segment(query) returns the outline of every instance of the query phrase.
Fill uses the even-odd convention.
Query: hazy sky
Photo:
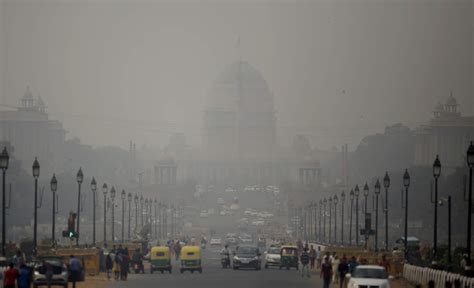
[[[204,101],[213,81],[224,68],[241,57],[259,70],[274,93],[280,141],[287,144],[295,133],[309,134],[313,145],[323,148],[341,145],[346,142],[355,145],[365,134],[383,130],[385,125],[400,122],[414,127],[429,120],[434,105],[439,101],[444,101],[451,91],[460,103],[463,114],[474,114],[473,73],[473,1],[416,1],[355,1],[163,1],[49,0],[3,0],[0,10],[0,89],[3,104],[16,105],[28,86],[45,100],[52,118],[63,120],[66,129],[86,143],[94,145],[111,144],[127,147],[128,140],[134,139],[138,144],[162,145],[172,132],[185,132],[192,144],[200,144]],[[240,49],[236,44],[240,36]]]

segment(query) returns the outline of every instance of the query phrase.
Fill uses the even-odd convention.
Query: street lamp
[[[144,201],[143,196],[142,194],[140,197],[140,212],[141,216],[140,214],[141,220],[141,227],[143,227],[143,205]]]
[[[381,188],[381,186],[379,180],[380,179],[377,179],[374,192],[376,197],[375,218],[375,250],[377,253],[378,249],[378,212],[379,196]]]
[[[2,201],[2,255],[6,257],[5,250],[6,228],[6,197],[5,192],[6,170],[8,169],[9,159],[9,155],[7,150],[5,146],[0,156],[0,169],[2,169]]]
[[[349,245],[352,246],[352,235],[353,211],[354,193],[355,192],[351,189],[349,196],[350,196],[350,203],[351,201],[350,208],[350,219],[349,236]]]
[[[452,264],[451,249],[451,234],[452,236],[451,229],[451,206],[451,195],[450,195],[446,198],[444,197],[440,199],[439,204],[441,207],[445,201],[448,205],[448,264],[450,265]]]
[[[145,203],[144,207],[145,205],[145,224],[149,223],[148,222],[148,198],[146,198],[144,202]]]
[[[326,238],[326,208],[327,202],[328,202],[326,198],[324,198],[323,203],[324,208],[323,209],[323,237],[325,243],[327,239]]]
[[[154,200],[154,233],[155,239],[158,239],[158,233],[157,226],[158,222],[157,213],[157,205],[158,203],[156,197]]]
[[[114,186],[112,186],[110,193],[112,212],[112,222],[111,231],[112,241],[114,244],[115,240],[114,227],[115,226],[114,217],[114,209],[115,205],[114,201],[116,192]]]
[[[438,180],[441,174],[441,163],[439,159],[439,156],[437,155],[435,160],[433,164],[433,175],[435,179],[435,188],[434,209],[434,224],[433,245],[433,264],[435,264],[437,260],[437,218],[438,196]]]
[[[367,184],[366,182],[363,189],[365,202],[364,208],[365,210],[364,216],[365,236],[365,248],[367,251],[368,247],[368,242],[369,228],[367,224],[368,212],[368,202],[369,188]]]
[[[320,206],[319,213],[318,230],[318,238],[320,243],[321,243],[323,239],[322,240],[321,234],[322,236],[321,229],[321,221],[323,217],[322,210],[323,212],[323,202],[320,198],[319,203],[319,208]]]
[[[332,221],[332,201],[333,203],[332,197],[329,197],[328,201],[329,211],[329,223],[328,227],[329,231],[328,236],[328,243],[331,243],[331,239],[332,235],[331,231]]]
[[[53,198],[52,215],[52,242],[54,246],[55,244],[55,217],[57,212],[56,211],[56,206],[55,208],[56,200],[57,182],[57,180],[55,176],[55,174],[54,173],[50,183],[50,187],[53,194]],[[36,247],[35,246],[34,250],[36,254]]]
[[[388,189],[390,186],[390,178],[388,174],[388,172],[386,172],[383,180],[385,191],[385,206],[384,210],[385,216],[385,251],[388,251],[389,242],[388,235],[388,193]]]
[[[79,246],[80,228],[80,220],[81,200],[81,185],[83,181],[83,175],[82,168],[80,168],[77,173],[76,178],[78,185],[78,196],[77,215],[77,231],[76,246]]]
[[[106,214],[107,206],[107,196],[106,198],[108,191],[108,187],[106,183],[104,183],[102,189],[103,189],[104,203],[104,224],[103,231],[104,233],[103,238],[104,246],[106,243],[106,238],[107,240],[106,233],[106,218],[107,212]]]
[[[134,199],[135,206],[136,210],[135,221],[135,231],[138,232],[138,203],[139,199],[137,194],[135,194]]]
[[[337,211],[338,197],[336,194],[333,198],[334,206],[334,238],[334,244],[337,244]]]
[[[358,185],[356,185],[354,192],[356,203],[356,227],[355,231],[356,237],[356,246],[359,246],[359,197],[360,191]]]
[[[131,228],[131,210],[132,194],[130,193],[128,193],[128,199],[127,199],[129,203],[128,208],[128,239],[130,242],[131,238],[130,234]]]
[[[403,176],[403,184],[405,188],[405,213],[404,242],[404,249],[405,259],[407,259],[408,251],[408,238],[407,240],[408,234],[408,189],[410,185],[410,176],[406,168],[404,175]]]
[[[468,221],[467,226],[468,224],[467,231],[467,252],[468,258],[467,265],[467,269],[471,269],[471,232],[472,210],[472,192],[473,172],[472,172],[474,165],[474,144],[472,140],[469,147],[467,151],[467,163],[469,167],[469,185],[468,208]]]
[[[96,198],[97,184],[95,179],[93,176],[91,183],[91,189],[93,193],[93,242],[92,240],[93,247],[95,247],[96,239]]]
[[[344,191],[342,191],[341,196],[341,245],[344,245],[344,208],[345,196],[346,196]]]
[[[121,239],[122,241],[120,242],[124,243],[124,239],[125,217],[125,205],[126,193],[124,189],[123,189],[121,194],[122,204],[122,223],[121,228],[122,228]]]
[[[36,157],[33,163],[32,170],[34,181],[35,188],[34,195],[34,221],[33,242],[33,247],[35,255],[36,255],[37,247],[37,212],[38,206],[37,202],[38,196],[37,198],[38,184],[38,180],[40,173],[40,166],[38,161]]]

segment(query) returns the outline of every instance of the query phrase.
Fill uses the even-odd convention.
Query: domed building
[[[204,113],[204,136],[203,143],[209,156],[218,159],[253,159],[257,158],[264,159],[273,156],[276,138],[276,128],[273,96],[265,80],[257,69],[245,61],[239,61],[230,65],[217,77],[212,86],[207,102],[207,107]]]

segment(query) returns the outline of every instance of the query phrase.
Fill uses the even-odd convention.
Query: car
[[[200,217],[203,218],[207,218],[208,217],[208,213],[207,210],[202,210],[200,213]]]
[[[254,220],[251,224],[254,226],[261,226],[265,225],[265,221],[262,219],[256,219],[258,220]]]
[[[348,278],[348,288],[357,287],[371,287],[390,288],[389,277],[387,272],[384,267],[373,265],[361,265],[356,267],[352,274],[347,274],[345,278]]]
[[[240,242],[239,241],[236,237],[227,237],[226,240],[226,244],[229,245],[236,245]]]
[[[261,270],[261,254],[257,246],[240,246],[234,251],[233,262],[233,269],[236,270],[242,268],[252,268],[256,270]]]
[[[225,202],[223,198],[221,197],[220,196],[217,200],[217,204],[221,205],[225,204]]]
[[[239,238],[240,242],[244,244],[249,244],[253,242],[253,240],[251,236],[246,234],[247,235],[241,235]]]
[[[210,246],[221,246],[222,244],[222,239],[220,238],[211,238],[210,242]]]
[[[264,253],[265,257],[265,269],[267,269],[271,266],[275,266],[279,267],[281,258],[280,251],[281,249],[278,247],[271,247]]]
[[[34,268],[33,279],[33,287],[43,286],[47,286],[48,284],[46,276],[46,269],[45,264],[52,265],[53,274],[51,280],[52,285],[57,286],[62,286],[66,288],[68,287],[68,279],[69,275],[67,267],[61,258],[47,258],[36,264]]]

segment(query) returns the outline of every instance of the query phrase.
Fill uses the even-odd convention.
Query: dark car
[[[236,270],[242,268],[249,268],[257,270],[261,270],[261,254],[257,246],[239,246],[234,253],[233,262],[233,269]]]
[[[48,286],[47,271],[47,265],[51,266],[52,273],[51,278],[51,285],[56,285],[66,287],[68,286],[68,271],[67,267],[63,261],[59,258],[47,258],[49,259],[44,259],[35,265],[33,277],[33,287],[44,286]]]

